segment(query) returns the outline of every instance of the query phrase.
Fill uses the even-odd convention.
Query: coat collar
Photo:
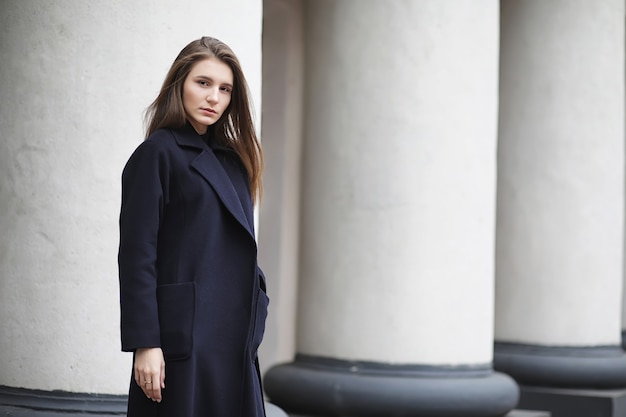
[[[198,135],[191,125],[187,124],[184,128],[174,130],[175,134],[174,136],[179,146],[195,148],[201,151],[192,161],[191,165],[213,188],[227,209],[248,232],[254,240],[254,231],[253,226],[249,222],[241,202],[230,178],[222,165],[217,158],[212,148],[208,146],[202,136]],[[218,146],[212,147],[217,150],[230,150],[229,148]]]
[[[175,133],[174,137],[179,146],[196,148],[197,149],[202,150],[207,147],[204,137],[198,134],[188,122],[183,127],[176,129],[171,129]]]

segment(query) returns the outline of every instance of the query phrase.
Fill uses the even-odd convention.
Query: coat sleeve
[[[157,280],[157,246],[160,223],[168,197],[169,170],[165,154],[155,142],[149,140],[142,143],[131,156],[122,173],[122,194],[119,224],[120,228],[120,242],[118,256],[121,317],[121,342],[123,351],[132,351],[142,347],[160,347],[160,334],[156,294]]]

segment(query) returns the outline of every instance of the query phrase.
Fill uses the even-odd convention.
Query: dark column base
[[[514,410],[510,412],[504,417],[552,417],[550,413],[546,411],[540,411],[518,410]],[[302,415],[291,414],[287,417],[317,417],[310,415],[306,416]]]
[[[536,409],[550,411],[553,417],[626,417],[626,355],[620,346],[578,347],[550,347],[509,343],[495,343],[494,364],[496,370],[510,374],[521,386],[521,398],[518,407],[525,409]]]
[[[547,410],[551,413],[551,417],[621,417],[626,416],[626,390],[599,390],[565,389],[521,386],[521,397],[519,407],[524,408],[540,409]]]
[[[0,417],[77,417],[81,416],[90,417],[103,417],[126,416],[127,404],[127,396],[71,393],[58,391],[44,391],[0,386]],[[285,413],[278,407],[266,402],[267,417],[286,417]]]
[[[626,388],[626,355],[620,346],[576,347],[551,347],[510,343],[495,343],[494,366],[496,370],[511,375],[519,384],[527,386],[540,386],[582,389],[619,389]]]
[[[552,417],[550,413],[551,412],[544,411],[540,411],[520,410],[513,410],[504,417]]]
[[[432,417],[503,417],[515,407],[519,398],[518,386],[510,377],[493,371],[490,364],[479,366],[442,367],[411,365],[404,366],[365,362],[344,361],[325,358],[298,355],[293,363],[275,366],[265,376],[265,390],[271,401],[293,415],[351,417],[378,417],[409,416]]]
[[[67,416],[69,412],[73,415],[88,415],[94,417],[118,415],[126,415],[127,396],[71,393],[59,391],[44,391],[0,386],[0,416],[27,416],[48,417]]]

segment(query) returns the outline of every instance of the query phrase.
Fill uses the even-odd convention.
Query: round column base
[[[522,385],[586,389],[603,389],[626,388],[626,355],[621,346],[577,347],[553,347],[508,343],[495,343],[494,366],[496,370],[509,374]]]
[[[48,391],[0,386],[0,415],[33,416],[57,416],[57,414],[88,415],[96,417],[105,416],[125,415],[127,406],[127,396],[117,395],[74,393],[59,391]],[[15,410],[22,410],[24,414],[19,413]],[[14,410],[10,412],[5,410]]]
[[[273,367],[266,374],[264,382],[266,393],[271,400],[288,412],[309,415],[353,417],[416,415],[438,417],[498,417],[504,415],[515,407],[519,399],[519,389],[514,380],[507,376],[493,371],[490,364],[481,366],[444,366],[390,365],[378,363],[345,361],[326,358],[298,355],[294,362]]]
[[[127,406],[127,395],[90,394],[74,393],[58,391],[46,391],[0,386],[0,416],[21,417],[65,417],[69,416],[76,417],[82,416],[99,417],[126,416]],[[267,417],[288,417],[278,406],[266,402],[265,406]]]

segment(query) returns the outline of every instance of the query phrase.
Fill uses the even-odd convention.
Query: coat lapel
[[[191,165],[213,188],[227,209],[235,218],[248,232],[254,240],[254,232],[248,221],[248,217],[245,212],[238,195],[228,175],[212,150],[194,131],[189,131],[192,127],[188,126],[179,135],[175,135],[177,141],[179,145],[192,147],[201,149],[200,154],[192,160]]]

